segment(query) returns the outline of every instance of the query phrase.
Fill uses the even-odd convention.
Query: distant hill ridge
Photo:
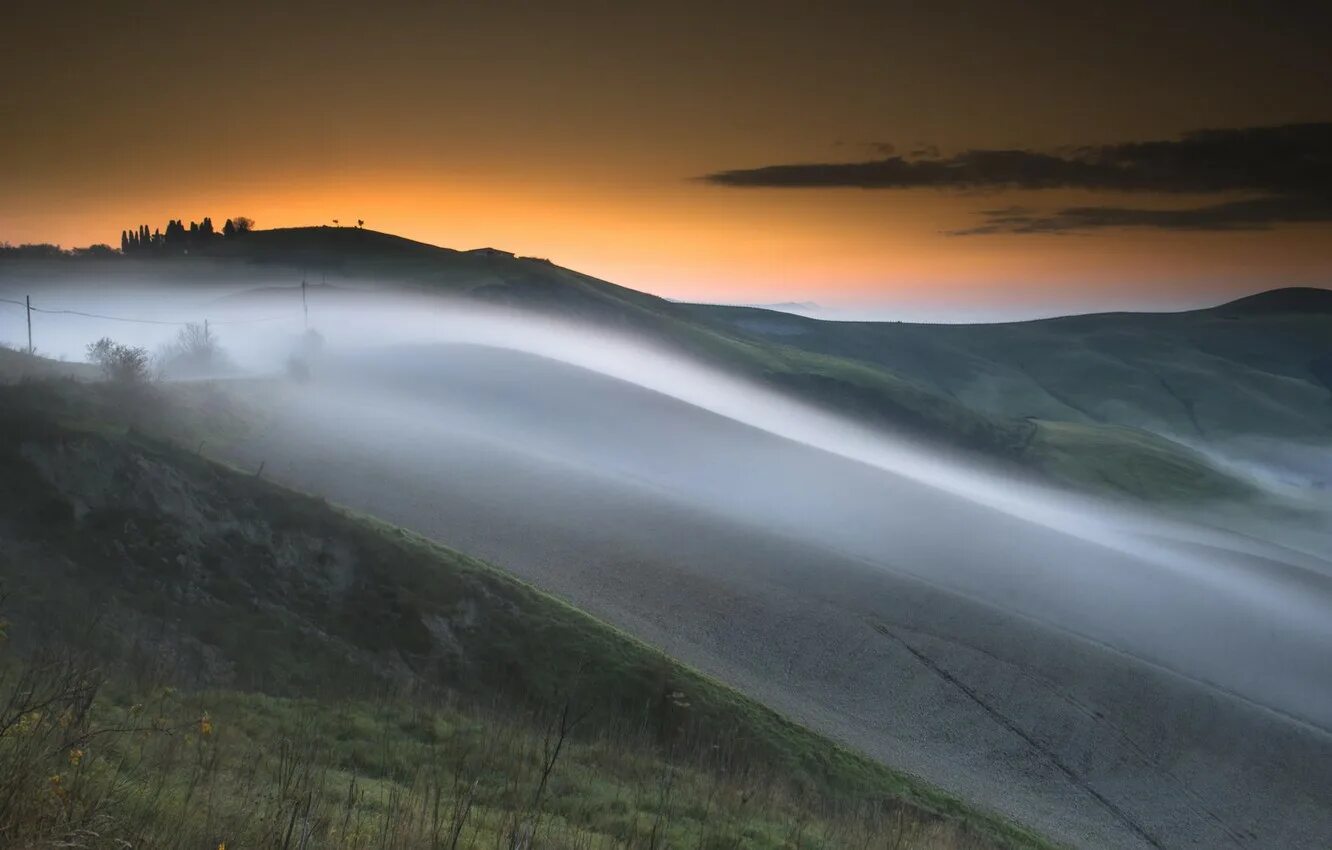
[[[494,256],[478,254],[476,249],[455,249],[363,227],[319,225],[251,230],[233,238],[220,238],[192,250],[193,255],[221,258],[249,259],[264,262],[289,262],[296,265],[321,261],[337,265],[337,261],[356,258],[382,260],[411,258],[419,260],[451,258],[459,260],[490,259],[526,265],[537,262],[536,258],[497,252]],[[1332,289],[1307,286],[1291,286],[1266,290],[1209,307],[1194,309],[1251,313],[1332,313]],[[50,259],[61,254],[55,245],[17,247],[0,254],[0,259]],[[818,309],[820,305],[810,300],[746,305],[751,310],[785,311]],[[87,249],[73,249],[78,257],[104,260],[116,258],[115,253],[100,254]],[[23,247],[48,248],[52,250],[38,256],[32,252],[23,253]],[[1115,315],[1155,314],[1159,311],[1121,311]],[[1103,314],[1091,313],[1057,318],[1084,318]],[[642,297],[657,298],[647,293],[637,292]],[[542,259],[541,264],[551,265],[550,261]],[[593,279],[567,269],[583,278]]]
[[[1266,291],[1227,302],[1212,309],[1228,312],[1269,313],[1332,313],[1332,290],[1312,287],[1286,287]]]
[[[366,228],[325,226],[304,226],[253,231],[241,239],[218,244],[216,249],[210,248],[209,253],[240,255],[256,254],[275,259],[278,254],[289,252],[305,254],[359,252],[384,256],[396,253],[421,257],[433,254],[460,258],[468,254],[467,250],[450,248]],[[1203,309],[1265,313],[1301,312],[1332,313],[1332,289],[1294,285],[1266,290]],[[814,309],[820,305],[809,301],[749,305],[754,308],[771,310]]]
[[[227,256],[254,256],[267,259],[278,259],[285,255],[309,256],[354,253],[366,256],[386,257],[394,255],[419,258],[434,255],[457,255],[462,252],[383,232],[353,227],[312,226],[270,229],[250,232],[244,236],[210,244],[204,252],[210,255]]]

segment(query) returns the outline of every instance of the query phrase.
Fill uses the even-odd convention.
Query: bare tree
[[[178,333],[174,349],[179,356],[195,364],[203,366],[210,364],[218,352],[217,338],[211,331],[210,326],[206,323],[187,323]]]
[[[205,375],[226,364],[226,356],[216,335],[206,321],[202,323],[190,323],[181,328],[174,341],[162,347],[158,353],[158,363],[165,373],[178,377],[195,377]]]

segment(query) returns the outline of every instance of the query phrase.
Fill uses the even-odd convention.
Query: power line
[[[0,298],[0,302],[9,303],[29,309],[33,312],[56,315],[60,314],[132,323],[163,325],[182,326],[194,323],[189,321],[157,320],[108,315],[75,310],[42,308],[27,305],[25,302],[6,298]],[[213,324],[224,325],[257,323],[293,318],[298,315],[295,312],[281,315],[244,319],[213,321]]]
[[[32,311],[47,314],[62,314],[115,321],[146,324],[165,325],[182,325],[189,324],[188,322],[130,318],[85,312],[73,310],[57,310],[32,307]]]

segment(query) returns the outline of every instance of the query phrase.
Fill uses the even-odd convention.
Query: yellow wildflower
[[[201,715],[198,721],[198,731],[201,736],[206,737],[212,734],[213,730],[213,722],[206,712]]]
[[[85,754],[85,753],[81,748],[75,747],[71,747],[68,753],[68,757],[69,763],[73,766],[77,766]]]
[[[14,733],[20,735],[27,734],[35,730],[40,724],[43,718],[42,714],[38,711],[31,711],[21,717],[17,723],[12,727]]]

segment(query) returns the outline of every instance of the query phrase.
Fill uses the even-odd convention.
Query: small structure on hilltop
[[[483,247],[468,250],[465,253],[476,256],[482,256],[492,258],[496,257],[513,258],[515,253],[490,247]]]

